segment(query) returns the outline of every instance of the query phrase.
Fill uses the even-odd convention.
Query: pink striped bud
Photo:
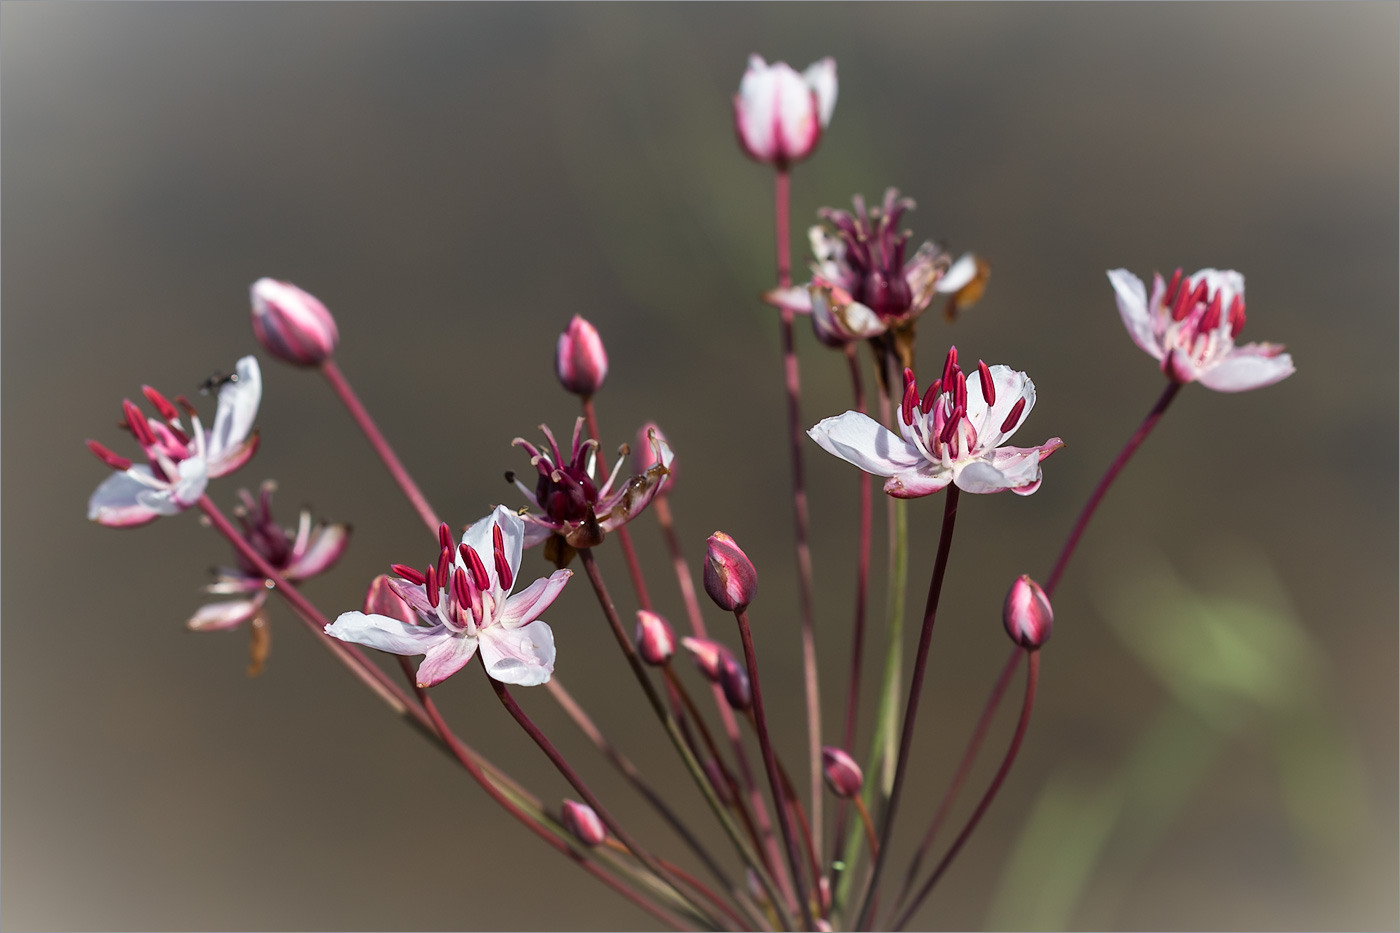
[[[723,611],[737,611],[746,608],[756,596],[757,586],[756,568],[731,537],[721,532],[715,532],[708,540],[703,578],[706,592]]]
[[[579,315],[575,315],[564,332],[559,337],[556,350],[556,374],[563,387],[569,392],[586,397],[593,395],[602,387],[608,371],[608,360],[602,341],[595,327]]]
[[[834,746],[825,746],[822,750],[822,763],[827,786],[836,796],[846,798],[854,796],[860,792],[863,784],[863,771],[847,752]]]
[[[646,610],[638,610],[635,640],[637,649],[642,658],[650,665],[663,665],[675,654],[675,637],[673,631],[666,620],[656,613]]]
[[[372,580],[366,594],[363,606],[364,613],[385,616],[410,625],[418,625],[417,615],[404,600],[396,594],[389,585],[389,576],[380,574]]]
[[[1053,624],[1053,611],[1047,596],[1039,585],[1027,575],[1022,575],[1016,579],[1007,595],[1004,605],[1004,624],[1007,632],[1016,643],[1029,650],[1039,649],[1051,635]]]
[[[750,708],[752,704],[752,688],[747,672],[731,652],[725,652],[720,656],[719,675],[719,682],[726,699],[732,708],[741,712]]]
[[[719,682],[721,661],[722,656],[731,653],[723,645],[712,640],[693,637],[686,637],[682,639],[682,644],[690,654],[700,672],[710,681]]]
[[[567,829],[583,844],[590,847],[595,847],[603,843],[607,836],[606,828],[594,810],[587,805],[570,800],[564,800],[561,807],[562,821]]]
[[[252,328],[258,341],[269,353],[285,362],[299,366],[316,366],[331,356],[338,344],[338,330],[334,318],[318,299],[294,285],[269,278],[261,278],[250,288],[252,308]]]

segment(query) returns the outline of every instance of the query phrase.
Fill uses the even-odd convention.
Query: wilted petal
[[[572,570],[561,569],[553,573],[550,577],[537,579],[528,587],[509,597],[499,613],[498,620],[501,625],[512,628],[531,622],[544,612],[553,603],[572,575]]]
[[[1114,289],[1121,318],[1131,337],[1138,346],[1156,359],[1161,360],[1164,354],[1154,335],[1145,285],[1139,278],[1127,269],[1111,269],[1107,274]]]
[[[834,290],[815,285],[810,288],[810,300],[814,332],[823,343],[837,347],[856,340],[876,336],[887,331],[887,324],[873,310],[861,303],[852,301],[842,302]]]
[[[430,649],[417,670],[417,682],[419,687],[431,687],[441,682],[457,672],[469,662],[476,651],[478,639],[470,636],[449,634]]]
[[[296,581],[313,577],[328,569],[338,561],[348,545],[350,533],[350,526],[343,524],[328,524],[318,528],[311,533],[305,551],[284,572],[284,577],[289,580]]]
[[[217,631],[231,629],[253,617],[261,607],[261,600],[234,600],[210,603],[203,606],[188,619],[186,625],[191,631]]]
[[[1295,369],[1290,355],[1284,351],[1281,345],[1262,343],[1254,343],[1234,348],[1224,360],[1199,374],[1198,381],[1210,389],[1222,392],[1240,392],[1273,384],[1294,373]]]
[[[245,356],[236,363],[237,380],[227,382],[220,388],[214,424],[209,434],[208,445],[208,457],[212,460],[221,460],[223,456],[248,438],[258,411],[262,388],[260,371],[256,358],[252,356]]]
[[[903,273],[910,290],[911,300],[911,308],[921,310],[928,306],[936,292],[943,290],[941,286],[951,272],[948,265],[949,257],[944,251],[932,242],[924,242],[904,266]]]
[[[810,65],[803,73],[803,78],[816,93],[819,119],[822,128],[830,124],[837,98],[838,88],[836,64],[833,58],[828,56]]]
[[[596,511],[600,527],[605,531],[611,531],[625,524],[643,511],[659,492],[669,475],[669,468],[675,456],[665,441],[655,437],[654,442],[658,462],[644,473],[631,476],[620,490],[597,504]]]
[[[325,628],[325,633],[343,641],[355,643],[390,653],[407,656],[426,654],[435,646],[455,636],[443,626],[416,626],[385,616],[354,611],[341,614],[336,620]]]
[[[552,674],[555,657],[555,648],[552,630],[543,620],[537,620],[514,629],[496,625],[483,629],[480,633],[482,659],[491,677],[503,683],[530,686],[547,682]]]
[[[910,471],[925,461],[919,450],[863,413],[849,411],[841,415],[825,419],[808,431],[808,435],[824,449],[869,473],[887,477]]]
[[[142,494],[150,491],[150,486],[133,477],[131,473],[140,472],[148,477],[152,476],[150,469],[143,465],[135,465],[125,472],[114,473],[101,483],[90,498],[87,519],[111,527],[132,527],[148,523],[166,512],[159,511],[139,498]]]

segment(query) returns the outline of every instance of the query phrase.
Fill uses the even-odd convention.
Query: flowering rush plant
[[[937,807],[923,813],[904,801],[926,670],[962,494],[1036,494],[1064,442],[1035,416],[1034,359],[989,363],[951,345],[943,330],[988,287],[990,266],[973,252],[956,254],[929,240],[911,250],[905,223],[915,204],[892,187],[874,206],[857,195],[851,210],[823,209],[809,232],[810,270],[793,282],[788,194],[794,168],[814,154],[836,115],[836,62],[825,58],[802,71],[753,56],[732,101],[740,149],[773,175],[777,269],[752,326],[780,328],[782,353],[775,367],[786,393],[797,592],[759,594],[759,570],[734,538],[719,530],[688,554],[671,516],[679,461],[656,422],[640,426],[628,444],[608,445],[595,407],[610,367],[603,337],[583,316],[572,317],[552,348],[560,385],[580,401],[571,432],[523,431],[511,450],[476,452],[510,467],[502,502],[485,515],[439,517],[356,395],[333,357],[341,335],[327,306],[296,285],[263,277],[251,286],[252,333],[268,356],[326,378],[428,532],[422,553],[385,556],[387,570],[330,607],[315,606],[297,589],[302,580],[331,571],[351,541],[349,525],[315,521],[308,511],[289,529],[272,517],[273,482],[239,493],[230,519],[209,484],[248,465],[257,450],[262,374],[253,355],[203,385],[217,406],[208,428],[190,398],[142,387],[144,404],[122,400],[123,444],[87,443],[110,472],[91,496],[87,515],[97,524],[126,529],[195,509],[234,552],[187,623],[195,631],[250,630],[253,674],[267,663],[271,601],[280,600],[334,658],[428,740],[448,753],[487,796],[565,860],[649,913],[655,923],[678,929],[803,930],[905,928],[964,849],[1010,773],[1028,731],[1039,685],[1040,658],[1053,630],[1055,593],[1099,503],[1185,384],[1234,393],[1269,385],[1293,373],[1292,360],[1277,343],[1237,344],[1246,321],[1244,276],[1217,268],[1153,276],[1151,286],[1124,268],[1108,271],[1103,305],[1115,301],[1129,336],[1160,368],[1164,391],[1095,487],[1045,577],[1006,567],[1007,592],[986,603],[989,622],[997,611],[1011,643],[1004,667],[992,676],[985,710]],[[555,629],[543,617],[580,569],[656,723],[690,775],[683,786],[655,785],[569,693],[560,677],[588,676],[568,662],[572,626]],[[860,541],[844,706],[834,714],[821,708],[813,613],[816,597],[803,462],[826,452],[859,470]],[[472,732],[493,727],[481,713],[453,725],[433,699],[436,684],[481,669],[507,714],[572,786],[574,799],[546,801],[468,745]],[[773,601],[794,597],[806,703],[802,760],[784,761],[775,751],[750,625]],[[641,840],[628,830],[514,698],[512,689],[546,690],[674,836]],[[872,476],[880,479],[890,533],[891,589],[878,708],[870,735],[858,734],[875,505]],[[799,317],[809,320],[818,343],[847,357],[852,409],[804,419],[796,341]],[[1021,711],[992,778],[935,862],[928,857],[987,737],[994,713],[1023,668]],[[908,511],[937,509],[941,497],[941,525],[913,662],[902,654]],[[656,611],[629,533],[636,521],[656,521],[667,544],[686,615],[672,623]],[[679,816],[697,795],[721,827],[725,844],[716,848]],[[604,579],[595,556],[599,548],[616,548],[630,571],[626,585]],[[920,358],[917,338],[937,303],[945,310],[933,353]],[[665,846],[688,848],[704,872],[697,878],[662,853]],[[897,835],[918,846],[899,871],[886,864]],[[709,628],[698,595],[702,590],[734,626]],[[868,406],[863,369],[873,372],[874,404]]]

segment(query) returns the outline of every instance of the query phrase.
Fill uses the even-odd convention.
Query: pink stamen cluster
[[[899,197],[894,188],[886,192],[883,207],[867,210],[864,199],[858,195],[854,198],[855,213],[823,207],[818,214],[834,226],[845,247],[845,261],[849,270],[849,280],[835,283],[882,318],[899,317],[910,310],[914,299],[913,291],[905,275],[905,254],[912,231],[896,231],[901,215],[915,205],[912,199]]]
[[[390,566],[395,575],[410,585],[423,588],[429,605],[449,629],[475,637],[479,628],[491,620],[497,608],[491,580],[485,564],[475,548],[465,543],[454,545],[450,527],[443,522],[438,529],[440,549],[437,562],[420,571],[408,565],[396,564]],[[508,592],[514,581],[505,550],[503,535],[499,524],[493,524],[493,560],[497,572],[498,592]]]
[[[1184,352],[1199,364],[1211,357],[1224,337],[1221,329],[1222,317],[1228,321],[1229,340],[1233,341],[1243,329],[1246,320],[1244,296],[1236,293],[1226,310],[1223,299],[1223,287],[1210,292],[1207,278],[1203,276],[1193,289],[1188,279],[1183,282],[1183,269],[1177,268],[1170,280],[1163,301],[1169,309],[1172,322],[1165,336],[1166,345]]]
[[[529,455],[538,475],[534,498],[549,518],[556,522],[580,522],[586,520],[599,501],[600,494],[590,475],[590,461],[597,446],[596,439],[582,440],[583,419],[577,419],[569,459],[565,460],[554,436],[547,425],[538,426],[549,444],[549,452],[543,452],[524,439],[518,438],[513,442]],[[605,488],[609,488],[625,462],[620,457]],[[506,475],[509,481],[514,481],[514,473]]]
[[[203,437],[198,417],[192,404],[182,395],[175,398],[191,420],[193,431],[187,433],[181,422],[179,409],[153,387],[143,384],[142,393],[160,415],[160,420],[149,418],[131,399],[122,399],[123,419],[118,426],[129,432],[141,447],[154,476],[169,483],[179,477],[178,463],[194,456],[203,456]],[[85,443],[96,457],[114,470],[125,471],[131,468],[133,461],[116,453],[98,441],[89,440]]]
[[[950,348],[941,377],[934,380],[920,397],[913,369],[905,368],[904,373],[904,390],[900,412],[903,423],[911,429],[913,441],[925,456],[934,461],[954,460],[978,447],[979,431],[967,417],[968,406],[966,377],[957,361],[956,346]],[[979,359],[977,370],[987,411],[991,411],[996,399],[995,385],[988,366]],[[1006,434],[1016,426],[1025,407],[1024,397],[1015,403],[1000,426],[999,433]]]

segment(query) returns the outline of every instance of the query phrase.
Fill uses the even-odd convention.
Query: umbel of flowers
[[[961,583],[949,568],[961,493],[1031,495],[1043,486],[1043,462],[1064,445],[1058,436],[1025,448],[1009,443],[1033,414],[1037,389],[1025,371],[940,351],[918,379],[916,321],[939,301],[947,324],[981,297],[990,279],[986,261],[926,241],[915,249],[903,223],[914,203],[891,187],[878,205],[820,211],[806,282],[792,282],[788,201],[794,171],[817,150],[832,123],[838,88],[835,62],[824,58],[802,71],[753,56],[732,105],[741,152],[773,173],[777,265],[765,301],[777,307],[790,464],[797,593],[759,582],[759,569],[731,534],[714,532],[693,564],[695,515],[676,516],[686,497],[675,485],[678,459],[655,421],[625,435],[636,443],[607,447],[597,408],[611,363],[598,328],[576,313],[552,346],[555,375],[581,408],[565,445],[543,424],[540,441],[515,438],[531,470],[505,473],[520,498],[456,526],[441,519],[334,359],[342,335],[326,303],[292,282],[262,277],[250,287],[252,333],[267,355],[325,378],[431,537],[417,563],[389,563],[392,573],[348,584],[330,616],[300,592],[300,582],[333,570],[351,540],[348,524],[315,523],[306,509],[290,529],[272,517],[273,482],[239,493],[231,522],[215,502],[210,482],[243,466],[256,451],[262,373],[251,355],[201,385],[218,399],[208,428],[189,398],[142,387],[147,409],[123,399],[121,427],[134,443],[131,456],[93,440],[87,446],[110,471],[87,504],[92,522],[127,529],[195,507],[235,553],[206,590],[221,598],[198,609],[186,624],[195,631],[252,631],[252,674],[267,662],[273,597],[393,712],[452,757],[481,792],[567,862],[648,914],[651,924],[679,929],[802,930],[900,928],[938,918],[920,913],[1005,783],[1027,734],[1054,620],[1053,599],[1078,544],[1112,484],[1185,384],[1234,393],[1278,382],[1294,372],[1292,358],[1276,343],[1236,344],[1245,323],[1244,278],[1228,269],[1153,276],[1151,288],[1125,269],[1107,273],[1122,322],[1165,377],[1161,396],[1128,440],[1090,495],[1044,578],[1007,565],[1005,596],[984,594],[982,617],[951,623],[1004,628],[1010,653],[986,706],[989,722],[1016,670],[1025,670],[1021,711],[990,781],[938,861],[925,861],[963,782],[904,801],[912,775],[917,715],[942,592]],[[849,669],[840,742],[825,741],[814,619],[823,582],[813,578],[811,550],[830,547],[824,500],[808,516],[804,457],[818,448],[884,481],[893,561],[908,553],[906,509],[942,508],[941,522],[912,525],[938,531],[916,654],[905,662],[896,614],[887,629],[880,708],[870,735],[859,732],[862,663]],[[671,831],[669,840],[640,842],[513,696],[510,688],[539,686],[601,754],[590,768],[605,760]],[[563,679],[598,677],[570,652],[599,625],[610,631],[655,725],[599,722],[564,687]],[[810,316],[818,350],[835,349],[850,361],[852,409],[811,423],[803,417],[797,315]],[[471,747],[476,735],[512,722],[571,787],[557,808]],[[752,627],[788,631],[793,653],[801,656],[805,722],[770,721]],[[664,619],[651,599],[665,583],[646,577],[628,526],[653,518],[659,527],[685,616]],[[873,522],[872,483],[861,477],[857,602],[847,634],[854,658],[863,658]],[[497,721],[434,689],[477,661],[504,713]],[[627,756],[643,742],[669,742],[689,780],[658,784]],[[544,616],[577,571],[586,579],[602,619]],[[722,850],[679,816],[698,797],[722,831]],[[805,732],[805,759],[784,760],[771,738],[778,729]],[[627,568],[628,586],[606,579],[594,551],[613,548]],[[961,754],[957,774],[970,774],[988,731],[980,727]],[[868,404],[857,346],[872,349],[876,405]],[[905,870],[887,870],[887,859],[926,826]],[[677,438],[686,437],[685,409],[660,413]],[[470,452],[508,465],[521,454],[483,447]],[[492,856],[478,839],[467,839],[462,862]],[[755,312],[747,325],[756,333],[773,320]],[[397,655],[398,675],[375,661]],[[887,764],[878,752],[893,743],[898,754]],[[1059,457],[1057,469],[1087,468]]]

